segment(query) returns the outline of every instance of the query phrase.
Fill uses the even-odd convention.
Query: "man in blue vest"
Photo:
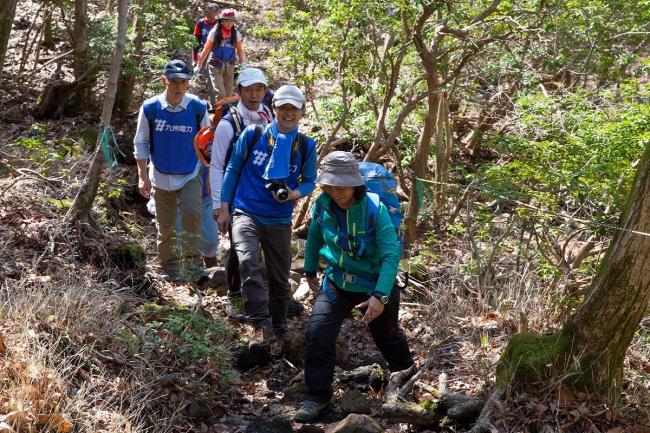
[[[194,46],[193,53],[193,62],[198,62],[199,54],[203,48],[207,40],[208,35],[212,29],[217,23],[217,17],[219,8],[216,3],[209,3],[204,6],[205,17],[201,18],[196,22],[193,34],[197,40],[197,45]]]
[[[239,262],[246,320],[254,326],[254,334],[249,341],[249,347],[271,347],[271,354],[279,354],[281,347],[280,340],[287,327],[287,312],[290,298],[289,277],[291,258],[290,244],[291,238],[291,217],[296,200],[311,194],[315,187],[317,154],[315,141],[298,132],[298,124],[304,113],[305,97],[296,86],[286,85],[279,88],[272,99],[276,117],[269,126],[248,126],[237,141],[224,176],[221,195],[221,203],[218,213],[218,224],[222,235],[227,232],[232,220],[232,238]],[[265,287],[258,260],[260,243],[263,251],[267,276],[268,288]]]
[[[201,199],[202,179],[199,173],[201,165],[194,151],[193,140],[199,129],[210,124],[206,104],[193,95],[187,93],[190,79],[190,70],[186,63],[180,60],[172,60],[165,64],[161,80],[166,90],[161,94],[146,100],[140,110],[134,143],[139,177],[139,192],[145,197],[153,196],[156,210],[158,259],[162,271],[161,276],[168,281],[180,281],[184,270],[194,279],[204,278],[205,272],[200,263],[199,246],[201,239]],[[177,199],[181,204],[183,236],[182,243],[182,261],[176,247],[177,239],[176,225]]]

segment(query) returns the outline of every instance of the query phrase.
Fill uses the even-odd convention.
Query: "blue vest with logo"
[[[210,62],[218,66],[224,63],[229,63],[234,61],[235,57],[235,47],[237,40],[237,35],[238,31],[234,26],[231,31],[231,37],[227,39],[222,39],[220,44],[216,43],[221,36],[216,33],[221,30],[218,27],[215,32],[215,38]]]
[[[294,201],[278,203],[265,186],[267,182],[263,177],[271,152],[268,139],[270,126],[266,126],[264,132],[250,150],[240,176],[234,200],[234,207],[250,214],[273,218],[289,218],[292,214]],[[304,160],[314,148],[315,142],[308,137],[306,151],[303,156],[301,151],[296,152],[294,162],[290,167],[289,178],[285,180],[288,187],[294,189],[298,186]],[[249,127],[242,134],[244,141],[248,134],[253,134],[254,128]]]
[[[205,45],[209,33],[216,24],[218,22],[209,23],[206,18],[202,18],[197,21],[197,25],[200,29],[200,49]]]
[[[162,109],[158,96],[146,100],[142,107],[149,124],[150,132],[150,158],[155,168],[161,173],[173,175],[183,175],[191,173],[195,169],[198,159],[194,151],[193,140],[200,127],[201,119],[205,116],[206,105],[197,99],[192,99],[185,110],[178,112],[172,112]]]

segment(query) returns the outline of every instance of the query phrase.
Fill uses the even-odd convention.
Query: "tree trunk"
[[[616,396],[621,388],[624,355],[636,331],[650,300],[650,218],[650,145],[648,145],[639,166],[626,209],[619,225],[622,229],[614,237],[583,304],[574,316],[567,321],[559,333],[551,336],[539,336],[528,333],[514,335],[500,360],[497,370],[499,381],[507,383],[514,379],[514,385],[525,385],[537,380],[553,376],[566,375],[578,387],[604,395]]]
[[[424,4],[422,13],[415,21],[412,33],[412,40],[422,63],[427,84],[427,112],[422,131],[420,135],[413,162],[413,176],[408,207],[405,217],[407,243],[414,244],[417,226],[417,218],[419,210],[417,178],[426,178],[429,148],[436,124],[438,114],[439,96],[437,92],[439,88],[438,61],[437,61],[439,45],[442,39],[438,36],[432,41],[431,46],[427,47],[423,33],[426,23],[435,12],[435,8],[429,4]],[[405,30],[409,31],[405,24]]]
[[[135,68],[139,69],[143,56],[144,39],[146,31],[146,22],[143,16],[139,16],[135,13],[133,19],[135,21],[134,26],[136,35],[133,42],[133,52],[130,58],[132,62],[132,67],[125,71],[121,74],[116,97],[114,112],[117,116],[123,117],[127,114],[132,98],[138,75]],[[145,0],[140,0],[139,5],[145,5]]]
[[[410,245],[416,240],[417,218],[419,211],[417,178],[425,178],[429,175],[427,169],[429,148],[434,131],[437,117],[439,94],[433,92],[430,86],[430,92],[428,96],[428,107],[422,131],[420,135],[413,162],[413,171],[414,175],[409,196],[408,208],[405,217],[406,237]]]
[[[73,48],[74,52],[73,57],[73,68],[75,81],[80,79],[84,74],[88,67],[89,55],[88,51],[89,43],[89,32],[87,20],[87,12],[88,0],[75,0],[74,24],[73,33]]]
[[[119,0],[118,9],[118,29],[115,52],[111,65],[106,92],[104,97],[104,101],[101,119],[101,127],[110,126],[111,117],[117,89],[117,84],[120,73],[122,60],[124,54],[127,28],[128,6],[128,0]],[[69,223],[84,218],[88,219],[97,191],[104,162],[103,152],[100,151],[102,131],[100,131],[94,158],[89,171],[86,182],[82,185],[66,217],[66,222]]]
[[[17,2],[19,0],[3,0],[0,4],[0,76],[2,73],[6,52],[7,50],[9,38],[13,24]]]

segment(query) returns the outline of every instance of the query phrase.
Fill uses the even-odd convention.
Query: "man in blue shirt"
[[[221,205],[218,211],[218,225],[222,234],[226,233],[232,221],[232,238],[239,261],[246,319],[254,326],[255,332],[249,343],[249,347],[266,347],[271,343],[272,354],[279,354],[281,347],[279,339],[287,329],[287,311],[290,299],[289,278],[291,259],[290,243],[291,239],[291,219],[295,201],[310,194],[315,188],[317,154],[315,142],[298,132],[298,125],[304,113],[305,97],[296,86],[287,85],[279,88],[272,99],[276,117],[272,123],[264,127],[249,126],[241,135],[236,144],[224,176],[221,197]],[[258,261],[259,244],[263,251],[267,274],[268,290],[265,286]]]
[[[145,198],[153,195],[156,211],[158,260],[162,271],[161,277],[169,281],[181,280],[181,271],[183,267],[196,279],[204,277],[205,273],[200,263],[199,246],[201,239],[201,196],[202,180],[199,172],[201,165],[194,151],[193,140],[199,129],[210,124],[206,104],[193,95],[187,93],[190,76],[189,68],[182,60],[172,60],[165,65],[161,79],[166,91],[161,94],[146,100],[140,110],[134,142],[135,146],[134,155],[137,162],[139,178],[139,191]],[[177,233],[175,228],[178,199],[181,203],[183,238],[182,253],[185,264],[181,262],[176,246]]]

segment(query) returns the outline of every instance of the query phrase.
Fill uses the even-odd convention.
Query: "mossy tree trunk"
[[[120,74],[121,66],[125,48],[127,28],[128,6],[128,0],[119,0],[118,7],[118,28],[116,45],[108,80],[107,88],[104,99],[101,121],[101,125],[110,125],[117,87],[118,78]],[[97,193],[98,188],[104,161],[103,154],[99,148],[101,145],[100,141],[102,135],[100,131],[97,142],[95,156],[92,162],[87,179],[80,189],[66,217],[67,223],[84,219],[89,219],[91,208]]]
[[[2,73],[6,52],[7,50],[9,38],[13,24],[17,2],[17,0],[2,0],[0,3],[0,76]]]
[[[519,385],[557,375],[566,375],[578,387],[604,395],[615,396],[620,391],[625,353],[637,329],[650,300],[650,244],[650,192],[650,145],[648,145],[640,163],[620,226],[625,229],[619,231],[613,239],[583,304],[574,316],[569,319],[558,334],[551,336],[538,336],[531,334],[518,334],[513,337],[501,358],[497,372],[500,382]]]

